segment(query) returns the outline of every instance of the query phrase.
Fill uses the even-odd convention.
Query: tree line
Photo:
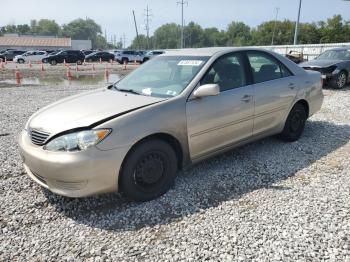
[[[215,27],[207,28],[203,28],[195,22],[191,22],[184,27],[184,37],[185,47],[193,48],[198,47],[223,46],[248,46],[271,45],[274,34],[274,45],[281,45],[292,44],[294,35],[295,26],[295,22],[288,20],[282,21],[270,21],[264,22],[256,27],[251,27],[242,22],[232,21],[225,30],[220,30]],[[118,42],[115,46],[107,42],[102,33],[101,26],[97,24],[94,20],[89,18],[85,19],[78,18],[67,24],[59,25],[53,20],[46,19],[36,20],[31,20],[30,24],[8,25],[0,27],[0,35],[7,33],[17,33],[23,35],[29,34],[40,35],[52,35],[62,37],[69,37],[73,39],[84,39],[91,40],[93,48],[122,48],[122,43]],[[341,15],[336,15],[324,21],[314,23],[300,23],[299,42],[301,44],[336,43],[341,42],[350,42],[350,21],[345,21]],[[142,34],[134,38],[129,48],[138,49],[171,49],[180,47],[180,42],[181,26],[175,23],[169,23],[161,26],[156,29],[152,36],[148,38]]]
[[[54,20],[45,19],[37,20],[31,20],[29,25],[27,24],[21,24],[17,25],[11,24],[4,26],[0,27],[0,36],[9,33],[16,33],[22,35],[37,35],[48,36],[69,37],[73,39],[92,40],[92,48],[99,48],[103,49],[108,48],[117,48],[106,41],[105,37],[102,35],[102,31],[101,26],[97,24],[94,20],[89,18],[85,19],[78,19],[74,20],[67,24],[60,25]],[[118,47],[121,47],[121,43],[117,43]]]
[[[227,26],[226,30],[220,30],[215,27],[207,28],[203,28],[195,22],[191,22],[184,27],[184,37],[185,47],[191,48],[217,46],[249,46],[272,45],[272,37],[274,34],[274,45],[285,45],[293,43],[295,26],[295,22],[288,20],[282,21],[270,21],[264,22],[253,28],[242,22],[232,22]],[[350,42],[350,21],[345,21],[341,15],[336,15],[324,21],[314,23],[301,23],[300,27],[298,44],[304,44],[333,43],[346,42]],[[174,23],[169,23],[163,25],[156,29],[154,33],[149,39],[144,35],[140,35],[132,40],[131,48],[142,49],[166,49],[179,48],[180,42],[181,26]]]

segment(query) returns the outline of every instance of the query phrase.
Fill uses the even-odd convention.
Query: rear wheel
[[[82,65],[82,60],[78,60],[76,63],[79,65]]]
[[[121,191],[126,194],[127,197],[137,201],[146,201],[151,200],[160,196],[167,192],[173,183],[176,176],[177,168],[177,157],[172,147],[167,143],[161,140],[149,140],[137,145],[131,152],[123,164],[123,167],[120,176],[120,183]]]
[[[23,64],[25,62],[24,59],[18,59],[18,63],[21,64]]]
[[[51,60],[50,63],[52,65],[56,65],[57,63],[57,61],[55,60]]]
[[[289,114],[287,118],[283,132],[280,135],[281,139],[288,142],[293,142],[299,139],[301,136],[304,130],[305,124],[307,119],[307,115],[305,107],[300,103],[297,103],[292,109]]]
[[[332,87],[336,89],[340,89],[344,88],[345,84],[346,86],[347,80],[347,75],[345,71],[342,71],[332,80],[331,85]]]

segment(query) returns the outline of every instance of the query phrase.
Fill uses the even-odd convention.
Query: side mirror
[[[206,84],[197,88],[193,93],[194,97],[199,98],[209,96],[215,96],[219,95],[220,91],[220,87],[216,84]]]

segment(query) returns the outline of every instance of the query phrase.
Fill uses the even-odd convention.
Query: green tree
[[[250,27],[245,24],[242,22],[232,22],[228,25],[227,32],[227,36],[228,40],[227,45],[232,46],[241,46],[248,45],[251,41]]]
[[[134,49],[147,49],[148,43],[151,44],[152,39],[147,40],[147,37],[144,35],[142,34],[137,37],[135,37],[131,44],[129,48]]]
[[[100,25],[97,24],[94,20],[90,19],[77,19],[63,26],[62,32],[62,36],[69,37],[73,39],[82,39],[91,40],[93,48],[104,48],[104,46],[108,44],[101,34],[102,32]]]
[[[185,47],[195,48],[202,47],[203,37],[203,30],[201,26],[193,22],[190,22],[184,29],[184,37]]]
[[[327,21],[325,22],[319,22],[320,31],[321,37],[320,41],[323,43],[330,43],[349,42],[350,40],[350,27],[349,22],[345,22],[342,17],[341,15],[336,15],[331,18],[327,19]]]
[[[161,26],[154,32],[153,39],[153,46],[158,49],[167,49],[178,48],[180,44],[179,38],[180,32],[180,26],[174,23],[169,23],[171,24],[166,24]]]
[[[61,29],[59,25],[54,21],[56,20],[42,19],[40,20],[39,20],[35,26],[35,32],[40,35],[54,35],[54,36],[59,34]]]

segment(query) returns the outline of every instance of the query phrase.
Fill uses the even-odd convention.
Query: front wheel
[[[301,103],[297,103],[292,109],[289,114],[286,121],[284,128],[284,129],[280,135],[281,139],[288,142],[293,142],[299,139],[301,136],[304,130],[305,125],[307,118],[307,114],[305,108]]]
[[[172,147],[167,143],[161,140],[149,140],[137,145],[131,152],[123,164],[123,167],[120,176],[120,183],[121,191],[126,194],[127,197],[137,201],[146,201],[154,199],[162,195],[169,190],[175,179],[177,170],[177,157]]]
[[[347,76],[346,72],[342,71],[332,80],[331,85],[332,87],[336,89],[340,89],[344,88],[345,84],[346,86],[347,80]]]
[[[21,64],[23,64],[25,61],[22,59],[18,59],[18,63]]]
[[[55,60],[51,60],[50,63],[52,65],[56,65],[57,63],[57,61]]]
[[[79,65],[82,65],[82,60],[78,60],[76,63]]]

